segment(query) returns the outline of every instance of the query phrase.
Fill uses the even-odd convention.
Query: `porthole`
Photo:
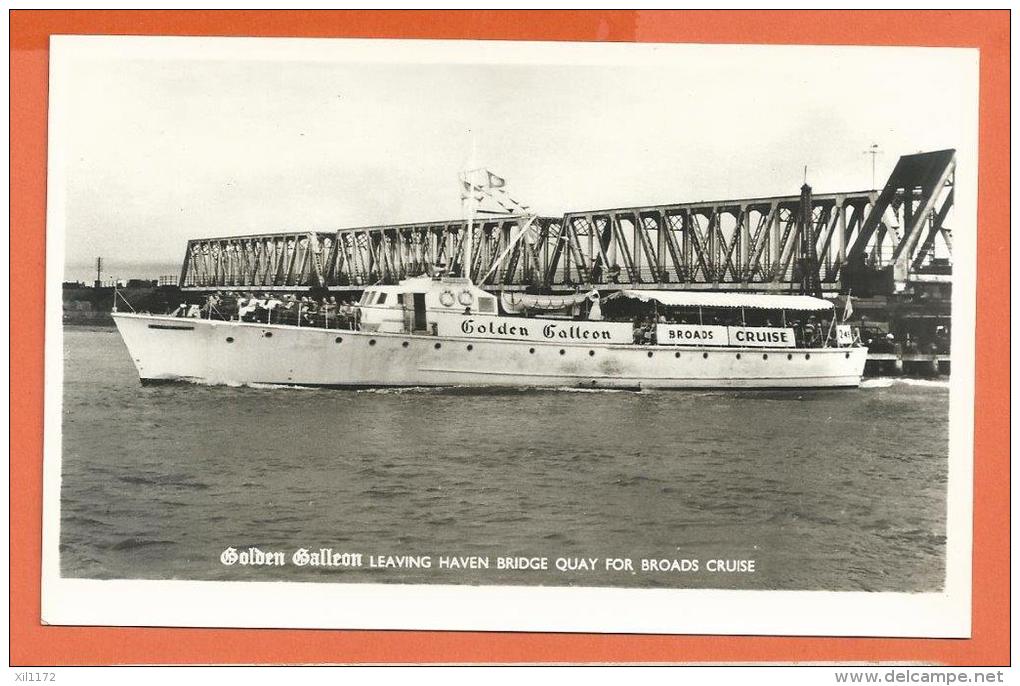
[[[473,346],[472,344],[468,344],[466,347],[466,348],[468,351],[472,351],[473,350]]]
[[[372,346],[376,345],[376,340],[374,339],[370,339],[369,341],[369,345]]]
[[[703,358],[706,359],[710,356],[709,355],[706,351],[704,354],[703,352]]]
[[[565,349],[560,349],[559,352],[560,355],[565,355]]]
[[[264,332],[263,334],[265,338],[271,338],[273,334],[271,333],[273,332],[266,331],[268,332]]]
[[[234,342],[234,338],[232,337],[228,337],[225,339],[227,343],[232,343]]]
[[[536,353],[535,352],[535,348],[533,347],[529,349],[529,353],[532,354]]]
[[[740,353],[736,353],[736,359],[741,359],[741,355]]]
[[[850,353],[848,352],[846,353],[845,354],[845,358],[848,359],[850,358]]]
[[[675,353],[675,358],[679,359],[681,356],[682,355],[678,352]]]
[[[768,354],[763,354],[762,357],[763,360],[767,360],[768,358]]]
[[[595,351],[594,350],[590,350],[589,352],[589,356],[593,356],[595,355]]]
[[[653,357],[653,352],[649,351],[647,354],[648,357],[651,358]]]
[[[335,338],[335,343],[339,344],[342,343],[343,339],[343,338],[338,336],[338,337]]]
[[[441,343],[437,343],[439,342],[435,343],[434,348],[438,350],[439,349],[441,348]]]
[[[403,343],[402,341],[402,347],[406,348],[409,346],[409,342],[408,341],[404,341]]]
[[[788,360],[792,360],[792,354],[788,354],[787,357]]]
[[[805,354],[805,360],[809,360],[810,358],[810,354],[808,353],[809,354]]]

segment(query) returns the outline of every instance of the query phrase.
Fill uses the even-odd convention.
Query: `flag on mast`
[[[843,321],[847,321],[851,316],[853,312],[852,300],[852,296],[848,292],[845,304],[843,315]]]

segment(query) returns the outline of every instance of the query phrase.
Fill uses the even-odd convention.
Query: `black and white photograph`
[[[963,637],[969,634],[978,77],[977,51],[945,48],[60,36],[51,40],[47,257],[46,424],[43,619],[52,624],[496,630]]]

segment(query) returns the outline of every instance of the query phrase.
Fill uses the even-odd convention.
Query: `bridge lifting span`
[[[561,217],[529,217],[518,214],[480,216],[474,221],[472,278],[493,290],[564,290],[582,286],[608,290],[626,288],[844,292],[862,274],[884,274],[892,292],[912,282],[951,282],[952,235],[947,219],[954,200],[955,150],[901,156],[883,190],[817,194],[804,187],[801,195],[570,212]],[[298,291],[319,288],[350,292],[424,273],[434,264],[445,264],[455,274],[463,263],[467,224],[466,220],[349,228],[334,232],[308,231],[189,240],[179,283],[185,290],[242,289]]]

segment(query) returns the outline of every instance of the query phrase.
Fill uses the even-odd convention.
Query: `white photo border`
[[[747,49],[751,46],[483,41],[56,36],[51,39],[47,227],[43,556],[42,561],[42,621],[57,625],[439,630],[967,638],[971,632],[974,379],[977,197],[978,50],[941,48],[754,46],[754,50],[909,50],[955,51],[973,75],[973,122],[957,147],[958,166],[954,214],[959,225],[976,229],[954,232],[954,268],[945,587],[938,593],[748,591],[522,586],[413,585],[348,583],[97,580],[62,578],[59,563],[63,350],[61,292],[64,264],[65,184],[64,69],[70,60],[144,56],[149,59],[240,59],[321,61],[512,64],[653,64],[689,58],[692,52]]]

